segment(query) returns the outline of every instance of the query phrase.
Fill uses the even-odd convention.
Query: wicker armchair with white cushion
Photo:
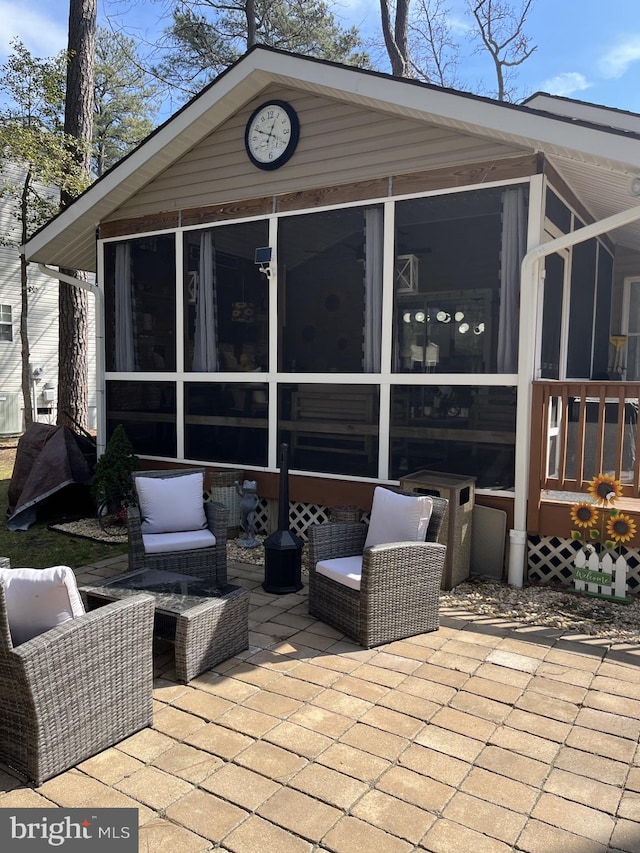
[[[153,598],[143,594],[85,613],[72,570],[64,565],[47,569],[0,569],[0,762],[38,785],[137,732],[152,723],[153,653]]]
[[[136,471],[132,476],[138,504],[129,507],[127,513],[130,569],[159,569],[201,577],[218,586],[227,584],[227,561],[226,546],[229,509],[220,503],[204,500],[204,468]]]
[[[312,526],[309,531],[310,557],[309,612],[353,639],[366,648],[435,630],[439,627],[439,594],[447,547],[437,542],[448,505],[447,500],[438,497],[411,495],[378,486],[375,490],[369,528],[365,524],[332,522]]]

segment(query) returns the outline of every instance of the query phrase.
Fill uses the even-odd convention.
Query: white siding
[[[58,360],[58,285],[55,280],[39,272],[36,265],[29,265],[28,273],[30,291],[29,298],[28,330],[31,365],[44,368],[39,381],[34,382],[35,406],[40,408],[51,407],[51,415],[39,414],[37,420],[55,423],[56,415]],[[0,341],[0,433],[17,433],[23,430],[21,379],[21,347],[20,326],[21,306],[20,265],[18,248],[0,245],[0,303],[10,305],[12,310],[13,342]],[[89,295],[89,425],[95,427],[96,384],[95,379],[95,323],[93,297]],[[6,200],[0,198],[0,234],[15,236],[15,242],[19,243],[19,230],[10,205]],[[53,403],[46,402],[41,395],[46,385],[54,389]],[[15,167],[5,167],[4,173],[11,180],[19,179],[19,170]]]
[[[452,130],[356,107],[311,94],[279,88],[272,88],[250,103],[118,209],[109,219],[112,220],[323,187],[480,161],[503,158],[531,152],[526,149],[460,133]],[[298,112],[301,127],[299,145],[293,157],[283,168],[270,172],[258,170],[250,162],[244,149],[244,129],[252,110],[268,98],[287,99]]]

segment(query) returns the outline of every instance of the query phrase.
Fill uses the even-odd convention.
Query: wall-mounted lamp
[[[266,275],[267,279],[270,279],[271,275],[271,269],[270,265],[272,257],[272,247],[262,247],[257,249],[256,247],[254,263],[259,266],[260,272]]]

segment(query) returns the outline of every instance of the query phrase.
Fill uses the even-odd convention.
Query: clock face
[[[248,121],[245,132],[245,145],[249,158],[259,168],[267,170],[278,168],[288,161],[294,152],[299,138],[299,123],[296,113],[290,105],[282,101],[273,101],[262,104],[254,111]]]

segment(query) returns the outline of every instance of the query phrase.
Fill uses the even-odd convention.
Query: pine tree
[[[67,79],[65,105],[65,132],[79,142],[73,150],[79,168],[89,177],[93,113],[95,40],[97,0],[70,0]],[[57,423],[72,428],[77,427],[86,431],[88,424],[88,291],[61,281],[59,287],[59,325],[58,402]],[[87,281],[87,274],[82,271],[63,269],[64,274]],[[75,196],[63,190],[61,200],[62,207],[66,207]]]

